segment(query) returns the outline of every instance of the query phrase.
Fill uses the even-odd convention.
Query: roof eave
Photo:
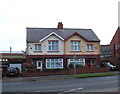
[[[41,42],[43,41],[52,35],[55,35],[56,36],[63,41],[65,40],[60,36],[54,32],[51,33],[40,40],[38,41]]]
[[[76,32],[72,34],[72,35],[65,39],[65,41],[74,36],[74,35],[78,35],[79,36],[86,41],[90,41],[84,37]]]

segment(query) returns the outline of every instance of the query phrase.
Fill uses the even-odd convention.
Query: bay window
[[[63,68],[63,59],[46,59],[46,68],[49,69],[62,68]]]

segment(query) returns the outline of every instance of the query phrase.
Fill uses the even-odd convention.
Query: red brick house
[[[112,63],[112,64],[117,66],[118,69],[120,69],[119,65],[120,67],[120,28],[119,26],[115,33],[109,45],[101,45],[101,56],[100,60],[101,58],[101,63],[108,62]]]
[[[112,63],[113,62],[115,62],[113,63],[119,66],[120,66],[120,27],[118,27],[117,31],[116,31],[114,36],[113,37],[113,38],[110,43],[111,49],[111,55],[113,59]],[[120,67],[119,68],[120,70]]]
[[[111,48],[109,44],[107,45],[100,45],[101,53],[100,51],[101,57],[110,57],[111,55]]]
[[[62,22],[59,22],[57,28],[27,28],[27,47],[26,56],[27,62],[37,66],[37,69],[41,69],[42,71],[42,68],[52,69],[61,68],[67,67],[70,63],[75,63],[75,55],[76,57],[76,63],[82,64],[82,65],[86,66],[90,65],[91,66],[95,65],[93,66],[99,65],[100,57],[100,41],[99,39],[94,32],[90,29],[81,29],[63,28]]]
[[[106,45],[100,45],[100,50],[101,50],[100,54],[100,58],[101,64],[107,62],[113,63],[111,59],[112,55],[111,57],[111,49],[110,44]]]

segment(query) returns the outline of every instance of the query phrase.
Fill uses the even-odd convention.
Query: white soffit
[[[46,39],[52,35],[55,35],[56,36],[63,41],[65,40],[60,36],[54,32],[51,33],[39,41],[40,42],[44,41]]]

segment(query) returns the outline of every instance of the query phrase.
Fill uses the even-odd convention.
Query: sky
[[[26,28],[29,27],[48,28],[56,28],[58,23],[58,22],[62,22],[64,28],[77,28],[88,29],[92,29],[101,41],[100,44],[105,45],[105,44],[109,44],[118,27],[118,4],[119,0],[0,0],[0,45],[0,51],[9,51],[10,47],[12,47],[12,51],[25,51],[26,45]]]

